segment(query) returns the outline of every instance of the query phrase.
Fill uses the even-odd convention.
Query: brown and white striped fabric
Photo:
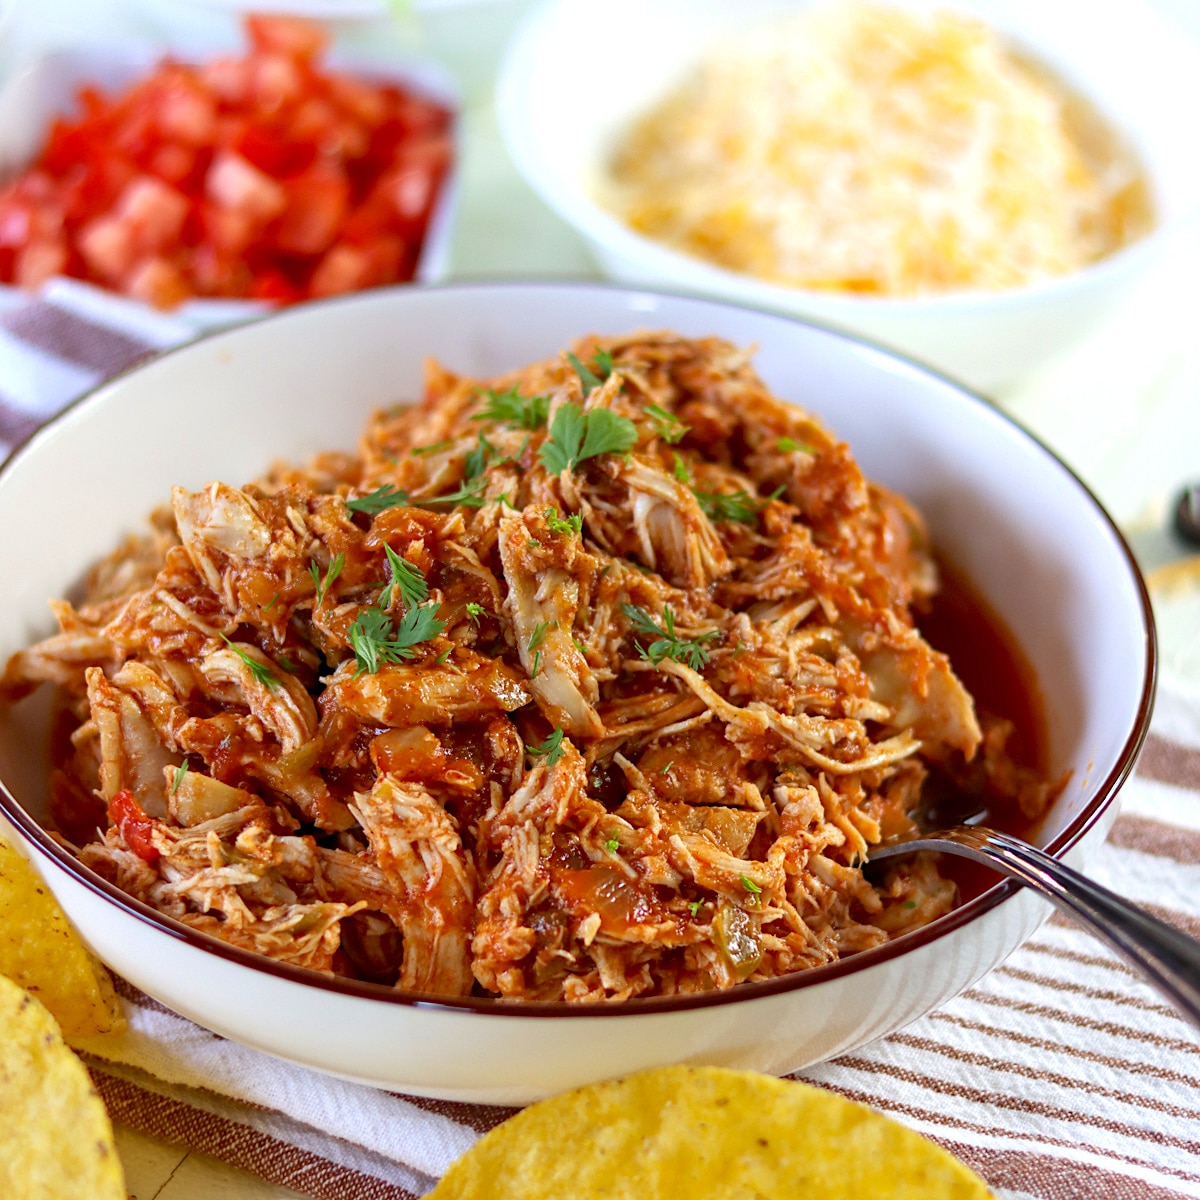
[[[1056,916],[1028,943],[975,988],[883,1042],[806,1072],[804,1078],[875,1107],[942,1143],[980,1173],[1004,1200],[1161,1200],[1200,1196],[1200,1037],[1133,973],[1083,932]],[[324,1077],[262,1055],[209,1033],[124,984],[129,1031],[119,1038],[79,1044],[115,1120],[159,1139],[200,1150],[298,1192],[331,1200],[407,1200],[427,1191],[449,1162],[511,1110],[412,1099]],[[1136,775],[1123,791],[1123,812],[1094,867],[1097,879],[1200,937],[1200,692],[1167,680],[1161,687],[1152,732]],[[0,441],[13,445],[74,396],[125,365],[192,335],[189,326],[69,286],[0,312]]]

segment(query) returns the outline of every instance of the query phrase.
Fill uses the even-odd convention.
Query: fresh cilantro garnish
[[[762,888],[753,880],[745,874],[741,874],[740,879],[743,886],[746,891],[751,897],[750,902],[757,905],[761,902],[761,898]]]
[[[697,899],[693,901],[689,902],[688,906],[690,913],[693,918],[697,916],[703,904],[702,900]]]
[[[478,625],[479,618],[487,612],[484,606],[474,602],[466,602],[465,609],[470,621],[473,625]]]
[[[567,357],[580,381],[585,399],[596,388],[600,386],[612,371],[612,365],[611,354],[607,359],[607,370],[604,369],[605,364],[599,361],[599,355],[593,358],[592,367],[585,366],[574,353],[568,353]]]
[[[817,454],[816,448],[806,443],[800,442],[788,436],[781,436],[776,443],[776,447],[780,452],[785,453],[803,452],[807,454]]]
[[[918,906],[916,901],[910,900],[903,903],[903,907],[906,909],[914,909]]]
[[[690,427],[657,404],[648,404],[644,411],[650,416],[656,435],[670,444],[677,444],[689,431]]]
[[[189,766],[189,761],[186,756],[176,769],[174,773],[170,790],[170,795],[175,795],[188,772]]]
[[[349,639],[358,664],[356,674],[377,672],[381,663],[394,662],[415,657],[414,646],[432,639],[444,631],[446,625],[436,617],[437,605],[430,603],[410,608],[393,628],[392,621],[381,608],[364,609],[349,629]]]
[[[345,564],[345,553],[339,553],[331,559],[322,578],[319,566],[315,560],[310,561],[309,573],[313,580],[316,591],[316,606],[321,607],[330,587],[340,574]]]
[[[410,505],[409,493],[386,484],[361,497],[347,501],[347,507],[350,511],[374,515],[393,507]]]
[[[418,447],[414,447],[411,452],[414,455],[421,456],[436,453],[449,448],[455,444],[451,439]]]
[[[545,426],[550,404],[550,397],[541,395],[523,397],[515,386],[506,391],[498,392],[493,389],[484,389],[480,394],[487,399],[484,408],[471,419],[477,420],[493,420],[531,431]]]
[[[616,836],[612,836],[604,844],[606,850],[610,853],[616,853],[620,847],[620,841]]]
[[[563,752],[562,745],[564,730],[557,726],[541,745],[527,744],[525,748],[529,754],[538,757],[545,757],[547,767],[553,767],[562,756]]]
[[[531,536],[527,540],[527,549],[534,549],[539,548],[542,544],[540,540]]]
[[[379,598],[378,606],[383,609],[390,607],[394,590],[398,591],[402,603],[407,609],[424,602],[428,597],[428,587],[423,574],[419,568],[396,553],[389,545],[385,543],[385,551],[391,570],[391,581],[384,589]]]
[[[552,532],[562,534],[581,534],[583,518],[581,513],[575,513],[563,518],[558,517],[557,507],[548,507],[545,511],[545,519],[548,527]]]
[[[558,408],[550,425],[549,436],[539,449],[538,454],[546,470],[555,476],[565,470],[572,470],[582,461],[606,453],[625,453],[637,443],[637,430],[633,422],[604,408],[594,409],[586,413],[575,403],[563,403]]]
[[[295,665],[289,657],[285,655],[279,655],[276,660],[281,667],[288,671],[295,671]]]
[[[528,649],[531,653],[538,648],[543,642],[548,632],[552,627],[550,622],[541,621],[536,624],[528,645]]]
[[[482,507],[488,502],[482,494],[486,487],[486,476],[481,475],[472,480],[465,480],[458,490],[444,495],[413,500],[414,506],[423,507],[444,504],[463,504],[470,507]]]
[[[477,445],[467,456],[464,463],[464,482],[470,482],[483,475],[496,453],[495,448],[488,440],[484,434],[480,431]]]
[[[266,606],[262,610],[264,614],[270,611],[270,610],[278,601],[281,593],[276,592]]]
[[[439,666],[445,664],[452,652],[453,648],[452,646],[448,646],[440,653],[434,661],[434,666]]]
[[[542,651],[539,649],[534,652],[533,660],[531,665],[530,678],[531,681],[536,678],[540,671],[542,656]]]
[[[761,506],[758,501],[743,490],[727,494],[719,494],[693,489],[693,493],[705,515],[712,521],[737,521],[752,524],[756,521]]]
[[[573,638],[572,641],[575,648],[582,657],[586,658],[588,653],[588,648],[580,640]]]
[[[675,479],[686,485],[690,485],[691,481],[691,475],[684,460],[679,453],[675,452],[673,456],[674,463],[673,468],[673,472]]]
[[[675,619],[673,611],[666,605],[663,609],[663,626],[658,626],[644,609],[626,603],[621,609],[638,632],[656,638],[649,646],[639,649],[640,655],[656,665],[669,658],[680,663],[684,661],[694,670],[701,670],[711,659],[704,643],[720,636],[720,631],[715,629],[704,632],[691,639],[680,639],[675,632]]]
[[[669,760],[660,770],[660,775],[666,775],[670,770],[673,765],[673,760]]]
[[[247,667],[251,675],[256,681],[274,691],[280,686],[280,682],[266,664],[251,656],[248,652],[232,641],[226,635],[221,634],[222,639],[237,655]]]

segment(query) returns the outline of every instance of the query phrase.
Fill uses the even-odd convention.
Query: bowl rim
[[[187,926],[126,893],[75,858],[27,812],[0,777],[0,812],[36,853],[121,912],[189,946],[278,979],[357,1000],[377,1000],[393,1006],[507,1018],[604,1018],[690,1011],[767,998],[815,986],[879,966],[940,939],[970,923],[1017,894],[1021,884],[1004,879],[935,921],[876,947],[822,965],[767,980],[709,992],[630,999],[622,1002],[578,1005],[563,1001],[531,1001],[484,997],[440,997],[324,974],[258,955]],[[1042,849],[1060,859],[1103,817],[1132,771],[1148,733],[1157,684],[1158,660],[1157,636],[1149,592],[1129,544],[1101,502],[1079,475],[1039,437],[982,395],[944,373],[860,335],[809,318],[690,293],[594,281],[534,280],[512,281],[479,280],[432,285],[397,285],[289,306],[232,328],[213,330],[124,369],[87,390],[12,449],[0,465],[0,483],[27,450],[93,397],[127,377],[213,340],[235,338],[264,321],[286,321],[309,310],[362,303],[407,293],[418,304],[422,294],[590,291],[617,297],[644,296],[699,303],[715,310],[736,309],[816,331],[870,352],[874,357],[901,362],[957,391],[961,397],[1011,425],[1075,485],[1113,538],[1133,582],[1141,610],[1145,661],[1136,713],[1118,757],[1105,779],[1089,787],[1090,797],[1068,826]]]
[[[931,318],[991,313],[1022,305],[1051,303],[1137,267],[1142,260],[1157,257],[1165,244],[1200,227],[1200,200],[1168,221],[1162,220],[1158,181],[1150,172],[1131,136],[1112,121],[1117,134],[1131,145],[1148,183],[1155,209],[1154,223],[1145,234],[1074,271],[1019,286],[994,291],[972,288],[932,294],[902,295],[857,294],[789,285],[731,269],[636,232],[597,201],[580,181],[573,181],[559,170],[534,133],[534,124],[528,119],[530,82],[542,57],[538,50],[560,4],[546,0],[527,15],[505,49],[497,74],[494,105],[504,145],[522,178],[555,213],[603,253],[618,255],[658,278],[677,281],[677,286],[708,289],[712,295],[751,305],[770,305],[785,311],[801,303],[831,319],[867,313]]]

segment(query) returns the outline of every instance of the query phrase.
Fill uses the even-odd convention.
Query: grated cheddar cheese
[[[1144,181],[1130,154],[1082,103],[1009,51],[989,27],[962,16],[853,5],[822,9],[766,23],[727,43],[630,132],[611,162],[600,200],[640,233],[732,270],[800,287],[894,296],[1015,287],[1075,271],[1143,234],[1152,223]]]

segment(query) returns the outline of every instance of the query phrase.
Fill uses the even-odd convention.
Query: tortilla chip
[[[126,1200],[127,1193],[108,1114],[81,1060],[66,1045],[52,1016],[33,996],[8,979],[0,978],[0,1147],[0,1196],[47,1200]]]
[[[683,1066],[657,1069],[565,1093],[527,1108],[491,1131],[455,1163],[426,1200],[483,1200],[502,1196],[507,1200],[745,1200],[803,1200],[984,1200],[992,1195],[983,1181],[934,1143],[866,1107],[821,1089],[750,1072]]]
[[[54,1016],[66,1038],[88,1037],[120,1030],[124,1022],[108,971],[89,953],[69,923],[57,901],[25,857],[0,836],[0,972],[36,996]]]

